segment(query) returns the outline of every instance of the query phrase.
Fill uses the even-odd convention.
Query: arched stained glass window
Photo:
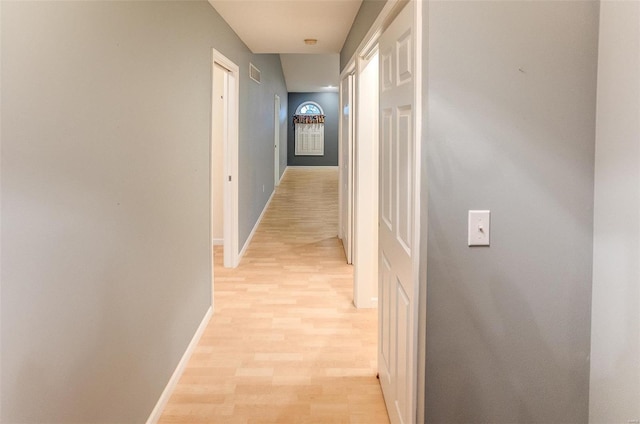
[[[318,103],[308,101],[301,104],[296,111],[296,115],[323,115],[324,113],[322,109]]]

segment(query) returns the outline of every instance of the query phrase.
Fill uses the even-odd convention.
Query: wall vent
[[[261,71],[251,63],[250,64],[250,70],[249,75],[251,79],[258,83],[261,83]]]

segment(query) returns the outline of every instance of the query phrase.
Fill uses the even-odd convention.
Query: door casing
[[[280,181],[280,115],[280,98],[276,93],[274,96],[274,188],[278,186]]]
[[[353,151],[354,161],[354,219],[353,244],[358,247],[353,251],[354,277],[354,303],[357,308],[376,308],[378,301],[378,169],[378,115],[379,111],[378,92],[379,77],[378,72],[378,49],[376,44],[366,55],[357,59],[357,71],[355,123],[356,133]]]
[[[427,201],[426,196],[421,196],[421,175],[425,170],[426,160],[423,156],[421,146],[423,129],[422,114],[423,96],[427,96],[428,86],[423,81],[422,67],[423,47],[423,25],[428,22],[428,3],[417,0],[388,0],[383,8],[351,58],[341,72],[341,80],[355,68],[355,64],[358,58],[365,56],[377,42],[382,33],[405,6],[413,8],[414,45],[415,99],[414,133],[416,148],[414,155],[417,175],[415,189],[416,209],[414,214],[415,220],[413,231],[415,240],[419,242],[421,231],[420,223],[426,224]],[[413,265],[413,276],[417,292],[418,305],[417,310],[413,317],[417,334],[412,335],[417,341],[414,357],[417,362],[414,368],[417,372],[415,389],[413,393],[415,422],[420,422],[424,420],[425,369],[426,359],[426,325],[425,321],[426,313],[426,260],[421,269],[420,258],[426,258],[426,245],[420,246]],[[357,251],[357,245],[353,249]],[[342,169],[342,159],[340,163]],[[357,180],[354,185],[358,184]]]
[[[341,79],[340,99],[341,111],[341,117],[339,121],[339,231],[339,237],[342,241],[345,253],[347,263],[351,265],[353,257],[353,212],[354,208],[353,189],[353,146],[355,134],[354,126],[355,102],[355,88],[354,84],[355,76],[355,69],[351,69]]]
[[[239,261],[238,246],[238,136],[239,114],[239,67],[215,49],[212,49],[212,80],[215,69],[223,68],[226,72],[225,81],[223,115],[223,170],[224,183],[223,192],[223,231],[224,263],[225,267],[233,268],[237,266]],[[214,162],[210,161],[210,178],[214,174],[212,168]],[[213,133],[215,129],[211,127],[211,140],[213,140]],[[212,238],[210,245],[214,244]],[[212,116],[212,123],[215,121]],[[212,114],[214,109],[212,104]]]

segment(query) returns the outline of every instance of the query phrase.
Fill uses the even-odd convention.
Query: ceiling
[[[329,85],[337,86],[339,82],[339,54],[360,6],[362,0],[208,0],[211,4],[253,53],[276,53],[281,54],[283,70],[288,90],[292,92],[317,91],[338,91],[325,88]],[[318,40],[315,45],[308,45],[303,41],[310,38]]]
[[[339,53],[332,54],[312,55],[306,54],[281,54],[280,56],[288,92],[337,92],[339,81]]]

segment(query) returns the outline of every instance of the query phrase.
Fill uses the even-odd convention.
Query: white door
[[[345,252],[347,263],[352,264],[353,218],[353,120],[354,74],[349,74],[341,81],[341,131],[340,172],[340,234]]]
[[[280,141],[280,99],[278,95],[275,95],[274,102],[274,188],[279,185],[280,175],[279,168],[280,170],[280,157],[279,147]]]
[[[224,214],[224,198],[223,194],[224,180],[224,157],[226,102],[225,98],[226,94],[225,90],[228,71],[218,64],[214,62],[213,66],[212,125],[211,148],[211,209],[212,221],[211,225],[212,233],[212,245],[222,245],[224,238],[224,224],[223,220]]]
[[[212,143],[221,136],[223,140],[222,155],[222,164],[212,158],[211,163],[211,178],[217,178],[218,168],[222,165],[223,197],[222,219],[223,227],[224,266],[233,268],[237,266],[239,261],[238,246],[238,134],[239,110],[238,106],[239,90],[239,67],[216,50],[212,49],[213,60],[212,123],[212,132],[211,137]],[[212,145],[212,154],[218,154]],[[222,96],[222,105],[215,104],[220,100]],[[212,215],[215,210],[212,206]]]
[[[417,248],[415,198],[417,186],[415,159],[416,145],[416,118],[415,37],[413,29],[414,2],[409,2],[382,35],[379,41],[380,121],[379,252],[379,336],[378,363],[380,380],[391,423],[415,423],[417,368],[417,327],[416,323],[418,299],[417,292]]]

